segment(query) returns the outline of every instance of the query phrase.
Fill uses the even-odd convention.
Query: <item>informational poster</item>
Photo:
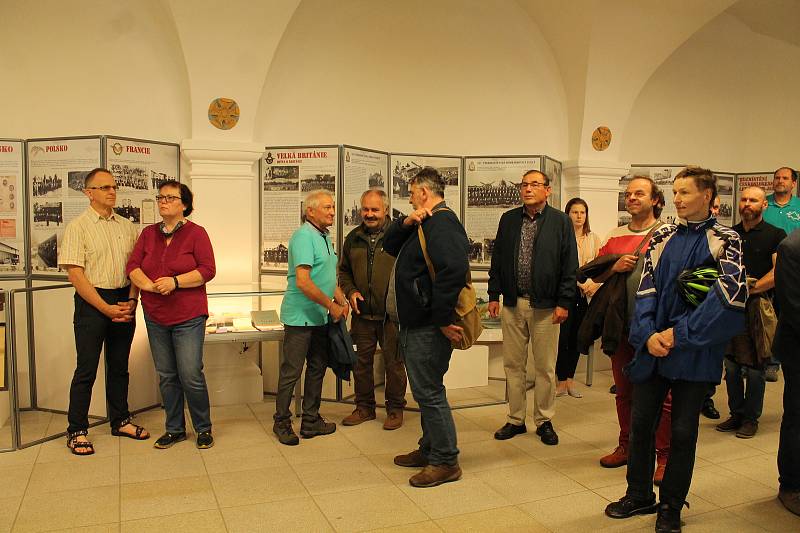
[[[31,269],[34,274],[59,273],[57,264],[58,246],[63,236],[66,225],[85,210],[88,205],[88,200],[83,191],[85,177],[89,171],[102,165],[100,137],[84,138],[38,139],[27,141],[28,189],[31,236],[30,247]]]
[[[714,172],[714,175],[717,179],[717,191],[720,201],[720,209],[717,218],[719,223],[730,227],[734,225],[734,214],[737,210],[735,190],[734,191],[735,174],[731,173]]]
[[[343,149],[344,153],[343,159],[342,176],[343,205],[337,211],[342,212],[343,228],[343,236],[347,235],[353,229],[361,224],[360,199],[362,194],[369,189],[377,189],[385,192],[387,187],[388,153],[353,147],[345,145]]]
[[[629,223],[631,219],[630,214],[626,211],[624,194],[628,184],[634,176],[646,176],[652,178],[663,192],[665,199],[665,206],[660,217],[662,221],[669,223],[673,223],[677,216],[674,204],[672,190],[672,186],[674,178],[687,165],[666,165],[662,166],[646,165],[634,165],[627,176],[623,177],[620,181],[620,190],[618,200],[618,227]]]
[[[179,145],[115,137],[106,137],[106,166],[114,176],[117,187],[116,213],[143,227],[160,221],[155,197],[161,184],[169,180],[179,180],[179,168],[180,152]]]
[[[506,211],[521,205],[519,186],[523,175],[529,170],[540,170],[542,161],[541,156],[501,156],[497,157],[465,157],[465,179],[467,191],[466,211],[463,219],[470,246],[470,262],[474,268],[488,268],[491,260],[491,256],[500,217]]]
[[[745,189],[752,186],[758,186],[765,190],[767,195],[774,193],[773,185],[774,172],[769,172],[741,173],[736,175],[736,202],[738,202],[739,194]],[[735,222],[738,223],[739,219],[738,210],[738,206],[735,206],[734,217]],[[797,189],[792,194],[797,195]]]
[[[463,220],[461,210],[462,185],[461,166],[461,157],[405,154],[390,154],[390,164],[392,179],[392,198],[391,202],[392,218],[409,214],[413,209],[409,202],[410,198],[409,181],[415,176],[418,171],[427,166],[436,168],[441,174],[445,182],[445,200],[448,206],[455,212],[459,219]]]
[[[18,140],[0,140],[0,275],[20,275],[25,273],[24,225],[24,212],[22,188],[23,184],[24,148],[23,142]]]
[[[267,147],[261,164],[261,238],[262,242],[261,257],[261,271],[286,271],[288,264],[288,242],[293,232],[302,224],[305,212],[304,199],[309,192],[322,189],[329,191],[336,198],[336,186],[339,173],[339,147],[334,146],[304,147]],[[332,242],[336,243],[336,223],[330,229]]]
[[[557,209],[561,210],[564,205],[562,202],[562,163],[549,157],[544,157],[544,168],[542,169],[546,176],[549,178],[552,191],[548,203],[551,206]]]

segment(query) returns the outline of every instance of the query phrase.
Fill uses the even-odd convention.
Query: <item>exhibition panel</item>
[[[392,218],[408,214],[411,210],[409,202],[410,192],[408,183],[413,176],[424,167],[428,166],[438,169],[445,182],[444,196],[450,208],[455,212],[459,219],[463,220],[462,212],[463,194],[463,160],[461,156],[411,154],[391,153],[390,158],[392,196],[391,201],[391,214]]]
[[[17,276],[26,274],[27,268],[25,253],[25,211],[23,190],[24,176],[24,141],[11,139],[7,140],[0,139],[0,276]]]
[[[385,152],[347,145],[343,145],[342,180],[342,192],[340,206],[337,210],[342,212],[342,239],[362,222],[360,211],[360,199],[363,192],[369,189],[377,189],[387,192],[387,179],[389,167],[389,155]]]
[[[736,176],[732,173],[714,171],[713,175],[717,178],[717,194],[720,200],[720,208],[717,218],[720,223],[727,226],[733,226],[735,219],[735,215],[737,212],[737,202],[738,198],[735,186]]]

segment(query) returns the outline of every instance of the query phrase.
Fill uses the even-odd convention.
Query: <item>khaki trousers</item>
[[[533,416],[536,427],[552,419],[555,413],[556,376],[555,371],[560,325],[552,323],[553,308],[545,309],[532,309],[528,299],[518,298],[516,307],[504,306],[501,312],[501,319],[503,334],[503,355],[509,402],[509,411],[508,422],[515,425],[523,425],[526,417],[526,371],[529,343],[532,345],[534,376],[534,403]]]

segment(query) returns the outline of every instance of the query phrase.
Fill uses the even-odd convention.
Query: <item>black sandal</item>
[[[67,446],[71,451],[72,454],[82,456],[95,454],[95,451],[93,445],[90,441],[78,441],[76,437],[83,436],[88,436],[88,430],[79,430],[75,432],[68,433],[67,438]]]
[[[150,438],[149,432],[146,436],[141,435],[146,431],[146,429],[133,423],[132,421],[132,417],[129,416],[120,422],[116,427],[112,427],[111,434],[114,436],[130,438],[136,440],[146,440]],[[135,434],[120,431],[120,429],[128,424],[135,428]]]

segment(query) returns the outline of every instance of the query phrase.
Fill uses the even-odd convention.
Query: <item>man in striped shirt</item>
[[[98,167],[86,175],[84,192],[90,200],[90,206],[67,226],[58,253],[58,265],[67,271],[69,279],[75,288],[74,328],[77,357],[77,364],[71,385],[68,418],[68,446],[75,455],[92,455],[95,449],[87,438],[89,407],[101,350],[105,344],[106,372],[106,397],[112,434],[142,440],[150,437],[148,432],[132,423],[127,402],[128,380],[128,360],[135,327],[135,314],[138,290],[125,275],[125,265],[137,239],[137,230],[131,222],[113,211],[116,201],[116,186],[114,178],[108,170]]]

